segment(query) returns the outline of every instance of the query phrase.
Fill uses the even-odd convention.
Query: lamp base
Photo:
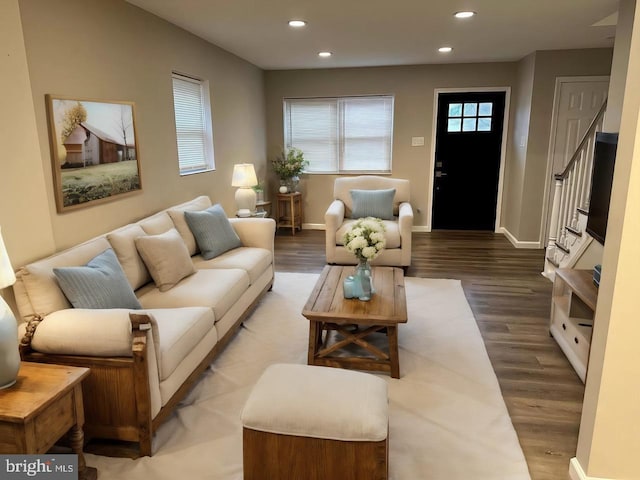
[[[238,210],[239,213],[245,210],[249,211],[249,215],[255,211],[256,205],[256,201],[257,197],[256,193],[252,188],[248,187],[239,187],[235,194],[235,199]]]
[[[18,332],[16,320],[11,310],[2,297],[0,295],[0,389],[8,388],[15,384],[20,366],[20,357],[18,345]]]
[[[236,213],[237,217],[250,217],[252,213],[251,210],[247,209],[239,209]]]

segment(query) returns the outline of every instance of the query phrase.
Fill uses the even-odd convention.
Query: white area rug
[[[400,364],[401,378],[396,380],[380,374],[389,384],[390,418],[390,479],[395,480],[530,480],[528,469],[477,326],[459,281],[426,279],[408,277],[406,281],[409,322],[399,327]],[[242,439],[240,413],[252,386],[267,366],[273,363],[306,363],[308,331],[308,322],[300,313],[318,276],[310,274],[277,273],[273,291],[265,296],[258,308],[223,353],[210,367],[177,411],[161,428],[154,439],[154,456],[133,460],[87,455],[87,465],[98,467],[99,479],[242,479]]]

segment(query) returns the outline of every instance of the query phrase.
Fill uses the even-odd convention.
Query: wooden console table
[[[84,416],[81,382],[91,372],[88,368],[36,363],[22,362],[15,385],[0,391],[0,454],[45,454],[65,433],[70,432],[71,449],[78,455],[78,475],[81,480],[95,480],[97,476],[97,469],[86,466],[83,451],[84,436],[83,432]]]
[[[550,327],[550,333],[562,349],[581,380],[585,382],[587,371],[594,317],[597,300],[597,289],[593,282],[591,270],[564,269],[556,269],[553,288]]]
[[[302,230],[302,218],[303,214],[302,203],[302,194],[299,192],[295,192],[291,193],[277,194],[277,228],[283,227],[292,229],[292,235],[295,235],[296,229]]]

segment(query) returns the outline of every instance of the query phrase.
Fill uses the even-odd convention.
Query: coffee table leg
[[[390,373],[392,378],[400,378],[399,363],[398,338],[398,331],[397,326],[388,326],[387,330],[389,346],[390,366]]]
[[[321,340],[321,335],[322,331],[321,327],[321,323],[316,321],[310,320],[309,340],[308,351],[308,365],[315,365],[315,360]]]

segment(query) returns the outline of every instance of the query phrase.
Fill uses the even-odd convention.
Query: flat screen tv
[[[593,169],[588,217],[586,229],[587,233],[603,245],[605,240],[611,192],[618,139],[618,133],[610,133],[598,132],[596,138],[593,165]]]

